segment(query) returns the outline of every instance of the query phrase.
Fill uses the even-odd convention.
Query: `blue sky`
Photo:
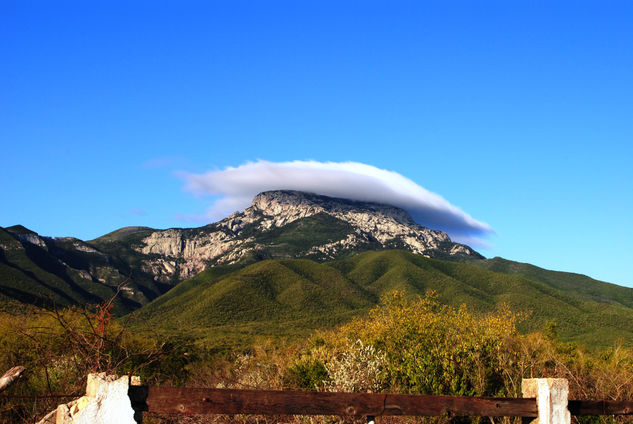
[[[202,225],[188,217],[203,215],[218,199],[186,191],[182,173],[200,174],[261,159],[272,162],[303,160],[342,162],[353,161],[400,173],[495,229],[481,253],[583,274],[615,283],[633,286],[633,3],[627,1],[563,2],[422,1],[42,2],[4,1],[0,5],[0,136],[4,193],[0,216],[0,226],[22,224],[44,235],[91,239],[128,224],[160,228]]]

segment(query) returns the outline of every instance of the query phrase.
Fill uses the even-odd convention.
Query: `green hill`
[[[457,306],[464,303],[481,312],[490,311],[505,303],[515,311],[530,313],[530,317],[521,325],[524,331],[536,330],[545,326],[548,321],[556,321],[562,339],[597,345],[607,345],[620,338],[633,345],[633,308],[624,300],[610,298],[610,290],[627,300],[633,293],[633,289],[609,285],[593,287],[586,277],[579,279],[578,293],[574,292],[573,274],[563,275],[543,281],[514,273],[498,272],[484,268],[497,266],[494,261],[477,265],[431,259],[403,251],[392,250],[361,253],[351,258],[320,263],[304,259],[266,260],[241,268],[211,268],[191,280],[185,281],[133,314],[133,318],[154,328],[188,334],[222,344],[245,344],[257,335],[294,337],[306,335],[314,329],[338,324],[364,312],[378,303],[381,296],[394,290],[401,290],[409,296],[422,295],[433,289],[443,303]]]
[[[573,273],[547,270],[530,264],[512,261],[498,257],[495,258],[472,262],[477,266],[500,273],[518,275],[531,280],[541,282],[551,287],[565,291],[570,296],[583,300],[590,300],[633,308],[633,289],[606,282],[595,280],[584,275]]]

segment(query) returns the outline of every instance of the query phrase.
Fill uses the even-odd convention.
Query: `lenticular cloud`
[[[474,219],[439,195],[431,192],[400,174],[357,162],[325,162],[309,161],[271,162],[260,160],[255,162],[248,162],[240,166],[213,171],[202,174],[185,174],[186,189],[199,195],[212,195],[220,197],[209,210],[209,217],[216,219],[224,217],[237,210],[241,210],[248,206],[255,195],[263,191],[276,190],[295,190],[355,200],[388,204],[407,210],[415,221],[422,225],[447,232],[454,240],[478,244],[483,242],[479,239],[493,232],[489,225]]]

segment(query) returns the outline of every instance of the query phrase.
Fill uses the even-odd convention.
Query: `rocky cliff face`
[[[334,235],[323,244],[322,240],[304,249],[286,249],[285,255],[270,254],[270,257],[312,257],[318,259],[331,259],[352,251],[386,248],[401,248],[430,257],[466,256],[476,258],[482,257],[468,246],[455,243],[443,232],[432,230],[415,223],[406,211],[391,206],[353,201],[294,191],[271,191],[256,195],[250,207],[241,212],[237,212],[218,223],[194,231],[190,229],[173,229],[152,232],[135,248],[138,252],[151,257],[144,262],[146,271],[168,278],[178,269],[180,279],[189,278],[200,272],[210,264],[231,264],[257,252],[264,252],[280,241],[261,236],[308,218],[326,215],[337,222],[347,224],[347,230]]]

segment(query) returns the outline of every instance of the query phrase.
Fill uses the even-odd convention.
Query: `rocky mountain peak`
[[[309,216],[320,212],[333,213],[354,213],[363,212],[385,218],[394,220],[404,225],[417,225],[406,211],[389,205],[330,197],[307,192],[284,190],[263,192],[257,195],[253,200],[251,207],[267,215],[274,216],[283,216],[294,215]]]
[[[332,259],[365,250],[392,248],[404,249],[424,256],[445,258],[470,257],[482,258],[479,254],[467,246],[452,242],[445,233],[427,228],[415,223],[408,213],[402,209],[387,205],[337,198],[297,191],[279,190],[260,193],[253,200],[251,206],[216,223],[197,229],[172,229],[152,232],[146,236],[136,250],[152,258],[148,258],[146,271],[169,279],[176,271],[180,277],[189,278],[212,264],[232,264],[246,259],[305,257],[321,260]]]

